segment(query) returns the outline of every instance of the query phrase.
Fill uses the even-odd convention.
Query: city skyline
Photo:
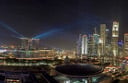
[[[20,41],[18,38],[20,33],[23,36],[32,38],[32,37],[40,35],[41,37],[42,44],[47,46],[47,45],[55,47],[72,49],[71,48],[75,47],[79,34],[92,34],[95,27],[96,27],[98,31],[100,27],[99,27],[101,23],[107,24],[107,29],[108,27],[111,31],[112,26],[112,22],[116,20],[120,22],[120,29],[119,31],[120,39],[123,39],[123,34],[127,32],[128,32],[127,29],[126,31],[128,25],[127,20],[127,11],[124,11],[127,9],[126,2],[124,1],[115,1],[117,0],[109,1],[105,2],[101,0],[96,1],[90,0],[72,0],[74,1],[64,0],[63,1],[57,0],[54,1],[50,0],[42,0],[44,1],[38,0],[25,0],[19,1],[13,0],[11,1],[7,0],[4,0],[0,1],[0,11],[2,11],[0,14],[0,33],[1,43],[11,42],[15,43],[15,40]]]

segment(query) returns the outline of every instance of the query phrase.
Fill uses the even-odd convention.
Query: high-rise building
[[[32,49],[38,50],[39,48],[39,40],[41,39],[32,39]]]
[[[98,48],[99,40],[99,33],[98,35],[95,27],[94,29],[94,34],[89,35],[88,40],[88,55],[91,56],[97,56],[98,49],[96,48]]]
[[[28,50],[34,49],[33,48],[33,42],[32,44],[33,41],[30,37],[28,40]]]
[[[22,37],[24,38],[20,38],[21,40],[21,49],[28,50],[32,50],[33,49],[38,50],[39,48],[39,39],[37,39]]]
[[[82,35],[80,33],[79,38],[77,42],[77,55],[80,56],[81,54],[81,46],[82,42],[81,44],[82,39]]]
[[[96,28],[94,28],[94,33],[88,36],[88,55],[91,56],[97,56],[97,55],[98,49],[97,51],[99,40],[99,34],[97,32]]]
[[[92,34],[89,34],[88,39],[88,55],[90,56],[94,55],[93,54],[92,55],[93,51],[94,39]]]
[[[106,29],[106,45],[110,45],[111,41],[111,32],[107,27]]]
[[[119,22],[115,21],[113,22],[112,31],[112,42],[111,40],[112,48],[112,53],[114,57],[118,56],[118,44],[119,30]]]
[[[99,42],[97,52],[98,56],[101,57],[103,53],[102,52],[102,43],[101,38],[99,38]]]
[[[19,39],[21,39],[21,49],[27,50],[29,48],[28,43],[28,38],[24,37]]]
[[[106,34],[105,47],[105,53],[106,57],[110,57],[111,53],[110,55],[111,51],[111,32],[107,27],[106,30]]]
[[[96,48],[98,48],[99,40],[99,35],[96,33],[94,33],[92,37],[92,51],[91,56],[97,56],[98,49]]]
[[[128,33],[125,33],[124,36],[124,53],[126,57],[128,54]]]
[[[100,34],[99,47],[98,45],[99,49],[98,47],[99,53],[98,51],[99,55],[100,56],[106,55],[105,54],[106,52],[105,51],[106,39],[106,24],[101,24],[100,27]]]
[[[87,55],[88,53],[88,40],[87,35],[83,35],[82,37],[82,41],[81,50],[82,55]]]

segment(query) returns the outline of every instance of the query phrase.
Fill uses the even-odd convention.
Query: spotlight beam
[[[35,38],[40,39],[46,37],[50,35],[52,35],[56,33],[57,32],[61,31],[61,29],[55,29],[51,30],[47,32],[37,35],[33,37],[33,38],[37,39]]]
[[[23,35],[19,33],[11,27],[6,24],[2,22],[0,22],[0,25],[7,29],[8,30],[14,33],[20,37],[25,37]]]

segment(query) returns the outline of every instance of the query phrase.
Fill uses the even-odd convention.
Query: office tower
[[[81,50],[82,55],[87,55],[88,53],[88,42],[87,35],[83,35],[82,37],[82,41]]]
[[[93,51],[94,39],[92,34],[89,34],[88,39],[88,55],[91,56],[93,55]]]
[[[107,27],[106,29],[106,40],[105,44],[108,45],[111,43],[111,34],[109,29]]]
[[[112,57],[110,56],[112,52],[111,51],[112,47],[111,46],[111,32],[107,27],[106,32],[106,39],[105,46],[105,50],[106,54],[105,52],[106,57]]]
[[[124,36],[124,55],[127,56],[128,54],[128,33],[125,33]]]
[[[97,56],[98,49],[96,48],[98,48],[99,40],[99,35],[96,33],[93,34],[92,49],[92,54],[91,55],[93,56]]]
[[[30,37],[28,40],[28,50],[32,50],[33,48],[33,42],[32,44],[33,41]]]
[[[82,39],[82,35],[80,33],[79,38],[77,42],[77,55],[80,56],[81,54],[81,46],[82,42],[81,44]]]
[[[97,44],[95,45],[99,44],[99,34],[93,34],[93,40],[94,44]]]
[[[36,38],[32,39],[32,49],[38,50],[39,48],[39,40],[41,39],[34,39]]]
[[[97,51],[98,57],[101,57],[103,53],[102,52],[102,43],[101,38],[99,38],[99,42]]]
[[[94,33],[90,35],[89,34],[88,41],[88,54],[91,56],[97,56],[98,49],[99,39],[99,33],[98,35],[95,27],[94,29]]]
[[[21,39],[21,49],[27,50],[29,48],[28,43],[28,38],[24,37],[19,39]]]
[[[118,44],[119,30],[119,22],[115,21],[113,22],[112,31],[112,42],[111,40],[112,48],[112,53],[114,57],[118,56]]]
[[[100,27],[100,43],[99,41],[100,45],[99,43],[99,48],[100,52],[99,50],[101,56],[105,55],[106,52],[105,51],[106,39],[106,24],[101,24]]]
[[[24,38],[20,38],[21,40],[21,49],[28,50],[38,50],[39,48],[39,39],[37,39],[22,37]]]

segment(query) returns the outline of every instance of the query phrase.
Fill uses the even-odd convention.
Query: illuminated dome
[[[58,73],[69,76],[70,77],[90,77],[101,73],[102,71],[103,73],[103,68],[99,66],[90,64],[71,64],[67,65],[61,65],[56,67],[55,69]]]

